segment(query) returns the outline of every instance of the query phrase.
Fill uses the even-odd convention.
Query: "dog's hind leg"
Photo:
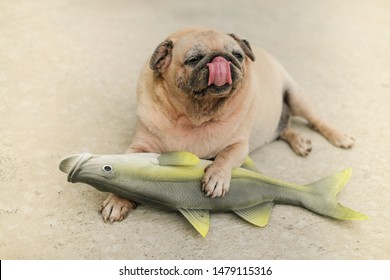
[[[311,105],[307,101],[305,96],[297,86],[291,82],[286,89],[284,96],[284,102],[288,107],[290,111],[292,116],[296,116],[301,117],[307,120],[314,130],[317,131],[326,138],[329,142],[338,147],[345,148],[351,148],[354,144],[355,140],[351,137],[335,128],[319,117]],[[281,135],[281,139],[290,138],[289,134],[292,134],[287,126],[287,131],[283,131]]]
[[[291,111],[289,107],[284,103],[283,105],[282,114],[279,122],[278,129],[279,138],[285,141],[289,144],[296,154],[302,156],[306,156],[310,153],[312,149],[310,140],[304,137],[290,127],[290,123]]]

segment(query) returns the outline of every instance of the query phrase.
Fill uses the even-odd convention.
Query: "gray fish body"
[[[80,166],[80,170],[76,170],[70,181],[74,183],[77,182],[86,183],[101,191],[115,193],[125,198],[160,208],[176,210],[180,208],[191,209],[205,209],[215,211],[228,211],[245,208],[269,201],[297,205],[301,205],[303,199],[307,196],[304,192],[305,187],[286,183],[289,187],[283,186],[281,180],[278,184],[263,181],[258,177],[254,177],[255,173],[247,170],[238,170],[241,172],[233,172],[230,188],[228,193],[223,197],[213,198],[207,197],[201,189],[201,181],[205,167],[212,162],[205,159],[195,166],[162,166],[158,165],[157,155],[149,155],[141,161],[141,155],[126,155],[92,156]],[[108,165],[114,168],[114,172],[122,172],[114,176],[110,177],[101,170],[103,165]],[[136,163],[138,168],[129,168],[116,171],[118,165],[129,166]],[[189,174],[184,178],[174,174]],[[156,174],[165,174],[160,177]],[[297,192],[297,188],[302,189]]]
[[[232,178],[231,185],[229,191],[224,197],[213,198],[207,197],[201,189],[200,181],[188,181],[184,184],[181,182],[157,182],[149,183],[146,190],[144,181],[136,180],[131,180],[131,189],[128,184],[113,183],[103,191],[115,193],[122,197],[155,207],[165,209],[177,210],[178,208],[191,209],[203,209],[224,212],[251,207],[251,206],[270,201],[295,205],[301,205],[300,197],[292,194],[283,197],[278,195],[269,189],[270,185],[257,182],[249,182],[244,179],[238,179]],[[93,186],[97,184],[90,182],[83,182]],[[97,189],[102,190],[98,185]]]
[[[228,193],[223,197],[213,198],[207,197],[201,189],[201,181],[204,174],[204,169],[212,162],[205,160],[200,160],[194,155],[183,152],[177,152],[164,155],[152,154],[100,155],[83,154],[67,157],[60,163],[60,169],[68,175],[68,181],[73,183],[80,182],[88,184],[103,192],[111,192],[125,198],[159,208],[180,211],[203,236],[207,235],[209,223],[209,211],[232,211],[249,222],[258,226],[265,226],[268,222],[274,203],[290,204],[304,207],[316,213],[337,219],[352,220],[362,220],[367,218],[365,215],[343,206],[336,201],[336,195],[349,180],[351,173],[350,169],[336,173],[312,184],[302,186],[271,178],[255,172],[241,168],[233,169],[231,183]]]

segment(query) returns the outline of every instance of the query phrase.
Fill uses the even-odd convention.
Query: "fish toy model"
[[[249,157],[242,167],[233,169],[231,183],[229,191],[224,197],[210,198],[202,191],[202,179],[205,168],[212,162],[208,160],[201,160],[193,154],[186,152],[174,152],[161,155],[150,153],[139,153],[119,155],[94,155],[87,153],[69,156],[61,161],[60,170],[68,174],[68,181],[73,183],[80,182],[88,184],[103,192],[111,192],[128,199],[163,209],[179,211],[195,228],[204,237],[208,234],[210,222],[209,212],[224,212],[231,211],[247,221],[257,226],[264,227],[268,222],[273,206],[278,203],[300,206],[318,214],[342,220],[366,220],[367,216],[343,206],[336,201],[336,195],[345,186],[351,175],[351,169],[346,169],[309,185],[298,185],[267,177],[255,171],[255,167]]]

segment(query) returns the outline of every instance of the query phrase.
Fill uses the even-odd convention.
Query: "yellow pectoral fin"
[[[210,218],[209,211],[207,210],[203,210],[185,209],[179,208],[178,210],[182,213],[184,217],[188,220],[197,231],[205,238],[209,230],[210,222]]]
[[[247,208],[233,211],[235,213],[242,218],[247,221],[257,226],[262,227],[266,226],[268,223],[274,204],[274,202],[267,202]]]
[[[169,153],[163,154],[162,155],[158,157],[160,167],[161,166],[194,166],[198,164],[199,164],[200,160],[197,156],[189,152],[173,152]]]

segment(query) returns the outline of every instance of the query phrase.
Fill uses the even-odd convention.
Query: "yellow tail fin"
[[[353,171],[349,168],[340,172],[338,172],[323,179],[314,183],[306,185],[311,188],[310,194],[305,200],[303,206],[319,214],[337,219],[344,220],[364,220],[368,219],[368,216],[346,207],[337,202],[336,197],[339,192],[346,184],[349,180]]]

